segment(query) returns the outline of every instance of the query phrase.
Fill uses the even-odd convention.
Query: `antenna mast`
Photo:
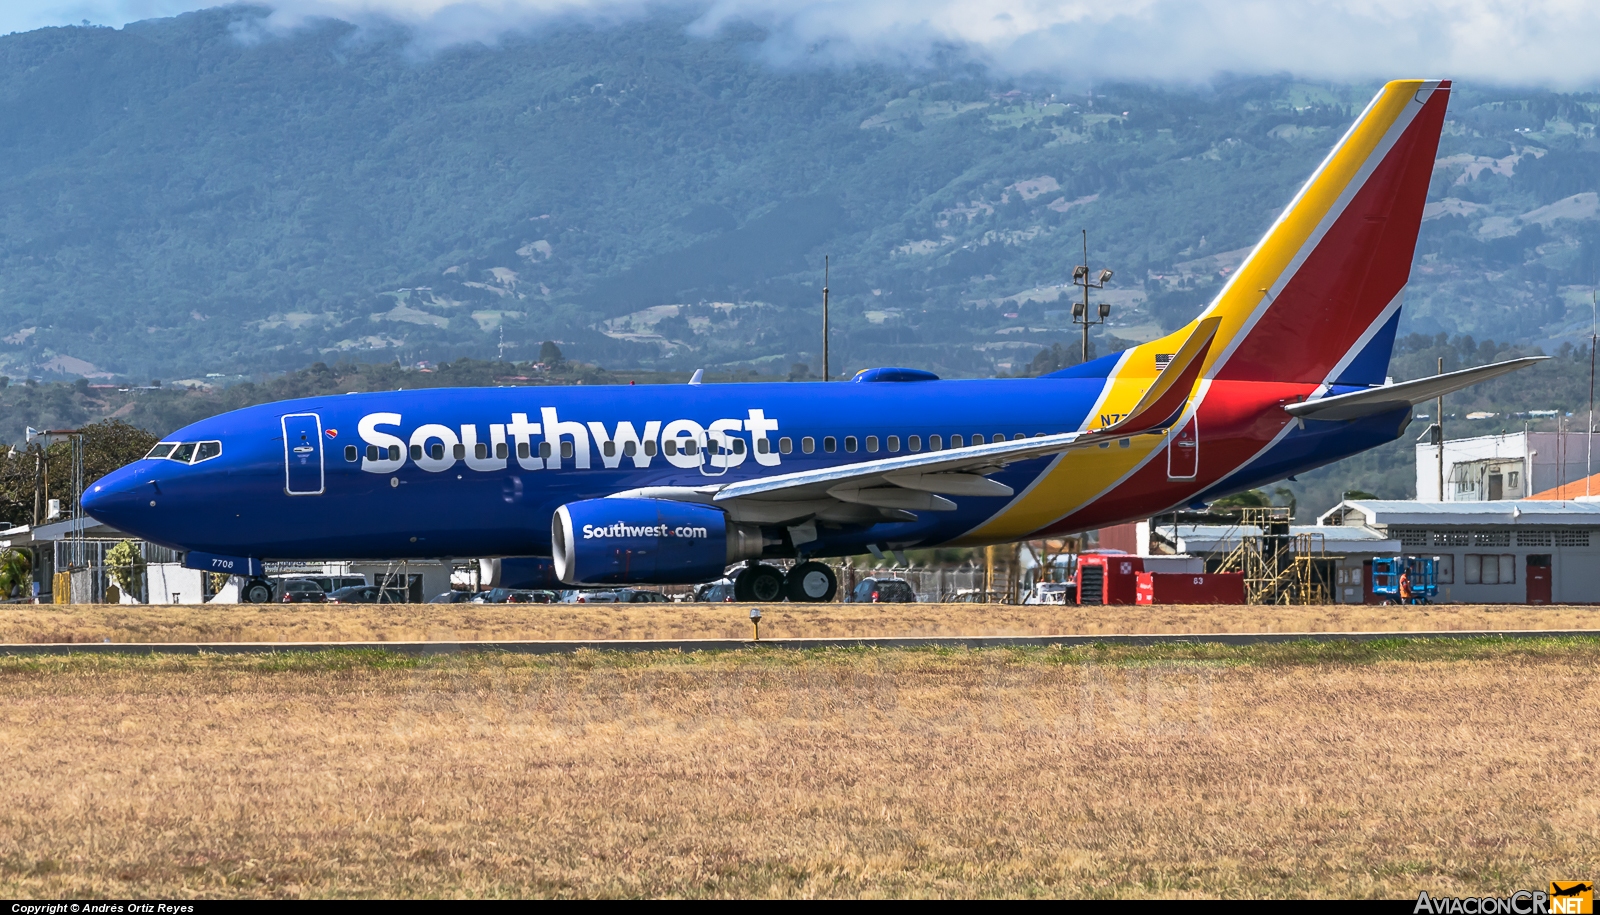
[[[1598,331],[1600,331],[1600,305],[1597,305],[1597,295],[1600,295],[1600,290],[1592,290],[1592,323],[1590,352],[1591,360],[1591,376],[1590,381],[1588,426],[1586,433],[1586,496],[1591,496],[1592,483],[1589,478],[1593,476],[1592,455],[1592,437],[1594,433],[1594,417],[1596,358],[1595,349]]]
[[[829,256],[825,255],[825,277],[823,290],[822,353],[822,381],[831,381],[829,358],[829,279],[830,260]]]

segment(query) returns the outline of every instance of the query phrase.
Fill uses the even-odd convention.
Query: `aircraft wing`
[[[1286,405],[1283,409],[1298,418],[1324,420],[1349,420],[1411,406],[1526,367],[1550,357],[1534,356],[1521,358],[1386,386]]]
[[[863,507],[875,516],[908,519],[907,510],[954,510],[955,504],[943,496],[1011,496],[1013,488],[986,477],[1012,463],[1082,448],[1127,447],[1135,436],[1162,435],[1183,413],[1201,373],[1220,321],[1212,318],[1200,323],[1128,415],[1108,427],[870,460],[826,468],[782,474],[728,484],[697,487],[648,487],[615,495],[709,502],[727,508],[739,517],[775,521],[824,512],[841,503]]]

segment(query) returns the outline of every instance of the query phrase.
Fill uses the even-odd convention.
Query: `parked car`
[[[984,591],[980,589],[960,589],[948,593],[942,598],[941,603],[1001,603],[1003,595]]]
[[[383,588],[373,585],[343,587],[326,596],[327,602],[348,604],[363,603],[401,604],[409,602],[409,594],[405,588]]]
[[[288,579],[277,582],[278,601],[282,603],[320,603],[327,601],[327,594],[316,581],[305,579]]]
[[[428,604],[453,604],[473,601],[477,592],[453,589],[429,599]]]
[[[297,578],[316,582],[323,591],[330,594],[335,591],[342,588],[367,584],[365,576],[359,575],[302,575]]]
[[[916,602],[916,596],[909,583],[901,579],[885,578],[866,578],[859,582],[852,591],[848,602],[863,603],[911,603]]]
[[[638,589],[622,589],[619,593],[619,602],[628,603],[671,603],[670,598],[662,592]]]
[[[623,591],[617,590],[571,590],[563,593],[561,600],[565,603],[612,603],[623,602]]]
[[[1030,591],[1023,601],[1024,605],[1063,605],[1076,602],[1076,588],[1073,583],[1051,582],[1040,582]]]
[[[732,602],[736,599],[733,581],[725,579],[698,586],[695,591],[693,599],[698,602]]]
[[[544,604],[557,602],[557,595],[552,591],[533,589],[515,589],[507,597],[505,603],[529,603]]]
[[[556,596],[554,592],[542,590],[497,588],[493,588],[488,590],[479,592],[470,599],[474,602],[489,603],[551,603],[556,601]]]

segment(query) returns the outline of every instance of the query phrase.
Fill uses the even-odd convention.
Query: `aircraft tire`
[[[837,577],[829,565],[819,562],[806,562],[795,565],[789,572],[784,583],[788,598],[791,602],[830,602],[836,597],[838,588]]]
[[[242,590],[241,595],[244,602],[249,603],[267,603],[271,601],[272,595],[271,585],[264,581],[258,580],[253,580],[246,583]]]
[[[741,602],[775,602],[784,598],[785,586],[784,573],[772,565],[756,564],[747,567],[739,572],[734,581],[735,600]]]

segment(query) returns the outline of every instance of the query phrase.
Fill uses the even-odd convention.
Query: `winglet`
[[[1126,435],[1159,430],[1174,422],[1185,408],[1204,367],[1205,361],[1221,322],[1220,317],[1210,317],[1201,321],[1131,411],[1119,421],[1101,429],[1091,430],[1091,434]]]

